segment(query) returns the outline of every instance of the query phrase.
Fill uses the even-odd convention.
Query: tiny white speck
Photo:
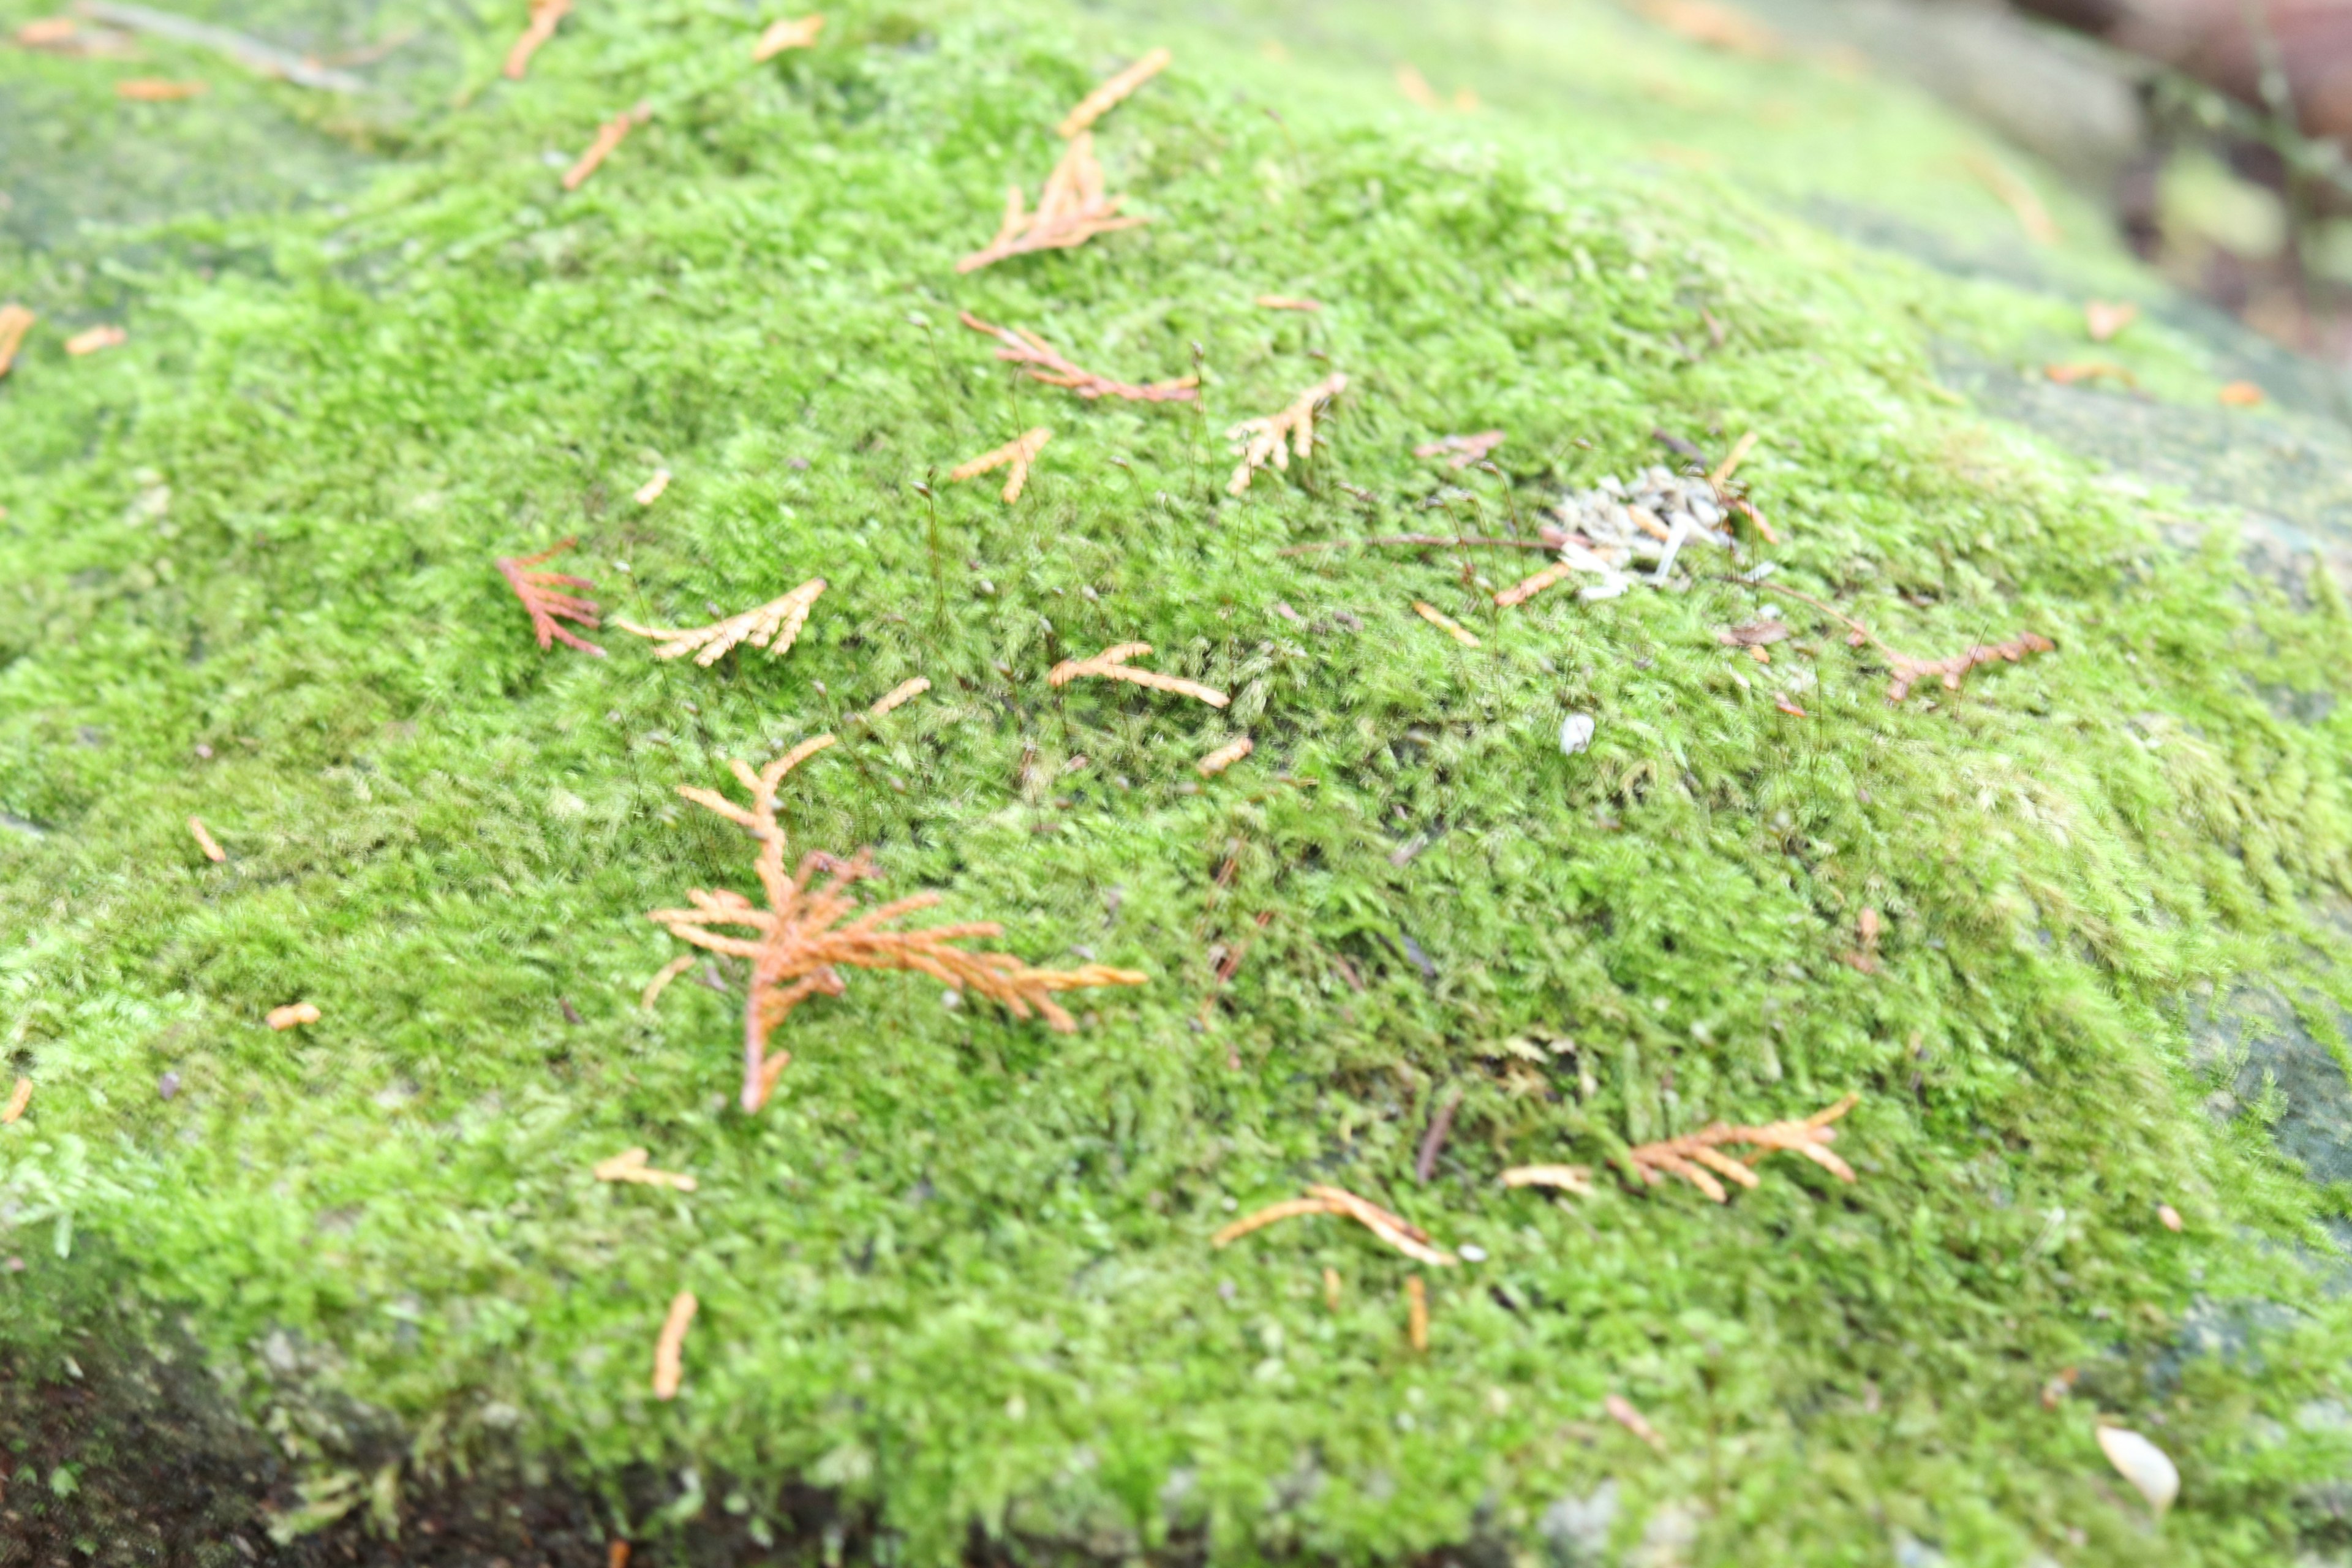
[[[950,1010],[959,1008],[961,1005],[960,992],[950,990],[943,993],[941,1000],[943,1006]]]
[[[1559,745],[1564,755],[1580,754],[1589,747],[1596,730],[1596,722],[1591,715],[1573,712],[1563,721],[1559,734]]]
[[[1488,1256],[1484,1248],[1475,1244],[1464,1244],[1458,1249],[1460,1255],[1465,1260],[1475,1263],[1486,1261]]]

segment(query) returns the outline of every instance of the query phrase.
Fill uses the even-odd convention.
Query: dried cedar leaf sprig
[[[616,617],[611,624],[617,628],[663,644],[653,651],[656,658],[672,659],[694,652],[697,665],[708,668],[732,648],[745,643],[766,649],[772,658],[780,658],[794,645],[816,599],[828,586],[823,578],[813,578],[775,600],[701,627],[681,629],[646,627]]]
[[[1638,1145],[1627,1151],[1629,1163],[1646,1185],[1657,1185],[1672,1177],[1685,1180],[1714,1203],[1726,1203],[1729,1194],[1717,1176],[1749,1189],[1760,1184],[1750,1166],[1775,1151],[1799,1153],[1848,1184],[1857,1180],[1854,1171],[1827,1148],[1837,1135],[1832,1124],[1853,1109],[1860,1097],[1851,1094],[1807,1119],[1759,1125],[1732,1125],[1717,1121],[1692,1133]],[[1507,1186],[1543,1185],[1590,1193],[1590,1171],[1578,1165],[1518,1166],[1501,1173]],[[1737,1161],[1723,1152],[1727,1147],[1747,1146],[1750,1152]]]
[[[1278,470],[1287,470],[1292,451],[1303,461],[1312,454],[1314,415],[1348,387],[1348,376],[1337,372],[1305,391],[1287,406],[1271,416],[1242,421],[1230,428],[1225,436],[1241,459],[1226,487],[1230,494],[1239,495],[1246,491],[1255,472],[1270,462]]]
[[[1963,677],[1974,668],[2000,661],[2018,663],[2029,655],[2056,651],[2054,641],[2027,631],[2008,641],[1990,646],[1972,646],[1958,654],[1937,660],[1918,660],[1886,650],[1894,671],[1887,695],[1889,702],[1901,702],[1917,682],[1937,677],[1947,689],[1958,691]]]
[[[591,600],[562,590],[572,588],[593,589],[593,582],[580,577],[533,569],[541,563],[574,547],[577,540],[568,537],[549,549],[529,557],[496,559],[497,567],[529,613],[539,646],[545,652],[555,640],[601,658],[606,650],[581,638],[556,623],[567,619],[591,629],[598,628],[598,606]]]
[[[1435,1247],[1429,1234],[1405,1219],[1344,1189],[1320,1184],[1309,1185],[1304,1197],[1276,1203],[1229,1224],[1212,1237],[1213,1245],[1220,1248],[1258,1229],[1285,1218],[1311,1215],[1328,1215],[1354,1219],[1391,1247],[1414,1260],[1434,1267],[1451,1266],[1457,1261],[1454,1256]]]
[[[682,785],[678,793],[749,829],[761,843],[754,867],[767,903],[764,908],[732,891],[690,890],[690,909],[650,911],[649,917],[683,942],[750,962],[751,975],[744,1013],[742,1107],[749,1113],[762,1107],[790,1056],[767,1052],[770,1036],[799,1003],[814,994],[839,995],[845,989],[842,968],[914,971],[1001,1003],[1019,1019],[1040,1014],[1052,1027],[1067,1033],[1076,1026],[1055,994],[1082,988],[1145,984],[1147,974],[1093,963],[1073,971],[1034,969],[1009,953],[969,951],[957,942],[1002,935],[994,922],[968,922],[909,931],[898,926],[907,916],[941,901],[938,892],[927,891],[860,911],[853,894],[855,884],[877,875],[865,853],[846,861],[821,852],[803,857],[795,871],[785,870],[786,834],[776,818],[777,789],[787,773],[834,740],[829,734],[803,743],[756,773],[740,761],[730,764],[752,798],[745,808],[713,792]]]
[[[1107,197],[1101,166],[1094,153],[1092,132],[1082,131],[1071,139],[1065,153],[1049,175],[1035,213],[1025,212],[1019,185],[1011,186],[999,232],[987,247],[959,260],[956,271],[970,273],[1012,257],[1046,249],[1076,247],[1097,235],[1144,225],[1149,219],[1118,214],[1125,197]]]
[[[956,467],[948,476],[950,481],[960,482],[1009,465],[1010,472],[1001,496],[1007,506],[1016,502],[1023,492],[1032,464],[1052,437],[1051,429],[1043,426],[1032,428],[1015,439]]]
[[[995,353],[1000,360],[1025,365],[1030,378],[1047,384],[1066,388],[1091,401],[1108,396],[1124,400],[1156,403],[1193,401],[1198,395],[1198,376],[1143,384],[1122,383],[1083,369],[1067,360],[1032,332],[992,325],[964,310],[959,316],[966,327],[995,337],[1001,343]]]
[[[1230,700],[1226,693],[1196,682],[1154,671],[1131,668],[1126,661],[1152,653],[1151,644],[1137,642],[1115,645],[1088,658],[1066,660],[1055,666],[1048,673],[1049,685],[1058,688],[1076,679],[1089,677],[1123,680],[1142,687],[1192,697],[1217,709],[1226,707]]]

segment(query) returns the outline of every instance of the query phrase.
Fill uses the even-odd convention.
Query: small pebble
[[[943,993],[941,1000],[943,1007],[952,1011],[961,1007],[961,994],[954,990],[949,990]]]
[[[1488,1256],[1484,1248],[1475,1244],[1463,1244],[1457,1249],[1460,1257],[1466,1261],[1475,1263],[1486,1261]]]
[[[2157,1212],[2160,1222],[2168,1231],[2179,1233],[2183,1229],[2183,1220],[2178,1210],[2168,1204],[2159,1204]]]
[[[1571,756],[1586,752],[1595,733],[1596,722],[1591,715],[1573,712],[1563,721],[1559,733],[1559,744],[1563,754]]]
[[[158,1081],[157,1089],[160,1097],[167,1102],[176,1097],[181,1086],[181,1079],[175,1071],[166,1071]]]

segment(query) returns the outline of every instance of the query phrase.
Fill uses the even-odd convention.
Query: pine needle
[[[1313,447],[1313,425],[1316,413],[1348,386],[1347,375],[1337,372],[1305,391],[1287,406],[1271,416],[1242,421],[1225,433],[1241,459],[1226,487],[1230,494],[1240,495],[1248,489],[1253,475],[1270,461],[1276,469],[1286,471],[1293,448],[1300,460],[1308,458]]]
[[[38,319],[35,312],[18,303],[12,302],[0,306],[0,376],[8,373],[26,334]]]
[[[1077,104],[1056,128],[1058,134],[1067,140],[1089,130],[1101,117],[1172,62],[1172,54],[1164,47],[1155,47],[1135,63],[1100,83]]]
[[[532,0],[527,26],[511,47],[503,65],[503,75],[510,80],[523,79],[534,54],[552,37],[561,20],[572,9],[572,0]]]
[[[1454,1256],[1432,1246],[1428,1234],[1406,1220],[1344,1189],[1318,1184],[1308,1187],[1306,1196],[1272,1205],[1225,1226],[1212,1237],[1213,1246],[1219,1247],[1282,1219],[1310,1215],[1328,1215],[1354,1219],[1391,1247],[1425,1265],[1445,1268],[1457,1262]]]
[[[605,657],[605,649],[580,638],[556,622],[567,619],[591,629],[598,628],[597,605],[586,598],[556,590],[567,588],[591,589],[594,584],[586,579],[532,569],[574,546],[576,539],[567,538],[547,550],[525,558],[497,558],[495,564],[528,611],[541,649],[549,650],[553,640],[599,658]]]
[[[912,699],[929,690],[932,684],[928,678],[919,676],[903,682],[877,701],[866,710],[866,717],[869,723],[875,722]]]
[[[1254,750],[1254,740],[1244,735],[1206,754],[1196,764],[1196,770],[1203,778],[1215,776],[1251,754]]]
[[[69,356],[82,357],[119,346],[127,341],[127,331],[118,325],[105,324],[88,329],[67,339],[63,347]]]
[[[1769,1152],[1782,1151],[1801,1154],[1847,1184],[1858,1180],[1852,1168],[1827,1149],[1836,1131],[1830,1124],[1845,1115],[1859,1100],[1852,1094],[1807,1120],[1739,1127],[1717,1121],[1695,1133],[1639,1145],[1628,1151],[1628,1157],[1646,1184],[1656,1185],[1674,1176],[1689,1182],[1712,1202],[1726,1203],[1728,1195],[1717,1175],[1749,1189],[1760,1184],[1749,1167]],[[1748,1144],[1753,1151],[1742,1160],[1733,1160],[1721,1152],[1724,1146]]]
[[[824,25],[825,18],[819,13],[794,19],[780,19],[769,25],[755,40],[752,52],[755,63],[763,62],[788,49],[814,47]]]
[[[12,1093],[5,1108],[0,1108],[0,1126],[12,1124],[21,1119],[29,1106],[34,1093],[34,1081],[26,1077],[19,1077],[16,1080]]]
[[[1030,378],[1047,384],[1066,388],[1089,400],[1108,396],[1129,401],[1153,402],[1189,402],[1197,398],[1198,376],[1143,384],[1122,383],[1085,370],[1067,360],[1033,333],[992,325],[965,310],[959,317],[966,327],[994,336],[1001,343],[995,353],[1000,360],[1026,365]]]
[[[698,1310],[698,1300],[691,1291],[682,1290],[672,1300],[656,1342],[651,1389],[657,1399],[667,1402],[674,1398],[680,1390],[683,1375],[682,1352],[685,1338]]]
[[[2030,654],[2054,652],[2056,645],[2048,638],[2027,631],[2006,642],[1990,646],[1972,646],[1960,653],[1937,660],[1918,660],[1886,650],[1894,671],[1887,696],[1889,703],[1902,702],[1916,684],[1931,677],[1939,679],[1947,690],[1958,691],[1963,677],[1976,667],[2000,661],[2018,663]]]
[[[199,847],[208,860],[215,864],[226,861],[226,854],[198,817],[192,816],[187,819],[187,825]]]
[[[993,922],[971,922],[909,931],[897,928],[898,921],[940,901],[941,895],[928,891],[860,911],[851,889],[877,874],[865,853],[846,861],[821,852],[805,856],[793,873],[785,871],[786,834],[776,818],[776,791],[786,773],[835,739],[827,734],[804,742],[756,773],[740,761],[730,765],[752,798],[747,809],[711,791],[680,785],[679,794],[746,827],[761,843],[754,868],[767,902],[764,908],[732,891],[690,890],[688,909],[650,911],[649,917],[679,940],[708,951],[749,961],[751,972],[744,1015],[742,1108],[751,1113],[764,1105],[790,1054],[768,1055],[769,1037],[799,1003],[813,995],[843,994],[842,968],[915,971],[996,1001],[1020,1019],[1039,1014],[1056,1031],[1073,1032],[1076,1021],[1054,998],[1056,992],[1146,983],[1145,973],[1091,963],[1074,971],[1034,969],[1010,953],[967,951],[958,942],[1002,934]]]
[[[691,954],[676,958],[663,967],[644,988],[640,996],[641,1010],[652,1011],[659,997],[668,985],[693,965],[696,961]]]
[[[1091,132],[1081,132],[1070,141],[1063,156],[1049,175],[1035,213],[1024,212],[1020,186],[1009,187],[1005,211],[997,235],[987,247],[959,260],[958,273],[970,273],[1012,257],[1046,249],[1076,247],[1097,235],[1143,225],[1149,219],[1118,215],[1124,197],[1106,197],[1101,167],[1094,153]]]
[[[732,616],[699,627],[682,629],[646,627],[615,617],[611,624],[616,628],[662,644],[652,651],[656,658],[674,659],[693,652],[698,666],[708,668],[734,647],[746,643],[767,650],[771,658],[781,658],[794,645],[816,599],[827,589],[825,579],[812,578],[781,597]]]
[[[697,1192],[698,1184],[693,1176],[652,1168],[647,1163],[649,1153],[645,1148],[633,1148],[596,1164],[592,1169],[593,1177],[599,1182],[660,1186],[684,1193]]]
[[[949,473],[950,481],[961,481],[1008,465],[1011,470],[1001,496],[1005,504],[1015,503],[1024,490],[1032,463],[1053,436],[1049,428],[1034,427],[1016,439],[963,463]]]
[[[1431,605],[1422,601],[1414,601],[1412,607],[1421,617],[1453,638],[1463,647],[1474,648],[1481,646],[1480,639]]]
[[[649,119],[651,111],[648,103],[641,101],[633,108],[619,114],[601,126],[591,143],[562,177],[562,188],[568,192],[577,190],[620,145],[633,129]]]
[[[1499,607],[1509,608],[1526,602],[1547,589],[1573,575],[1578,567],[1561,561],[1535,573],[1511,587],[1494,594],[1494,602]]]
[[[1231,700],[1225,693],[1199,683],[1150,670],[1129,668],[1126,660],[1152,653],[1151,644],[1139,642],[1116,645],[1087,659],[1065,660],[1048,671],[1048,684],[1059,688],[1076,679],[1087,677],[1122,680],[1142,687],[1191,697],[1221,710]]]
[[[320,1010],[314,1005],[307,1001],[282,1005],[270,1010],[266,1016],[266,1021],[271,1029],[281,1032],[297,1026],[319,1022],[322,1016]]]

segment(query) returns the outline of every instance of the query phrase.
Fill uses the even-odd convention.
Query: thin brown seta
[[[1066,660],[1055,666],[1048,673],[1049,685],[1058,688],[1082,677],[1120,680],[1150,689],[1192,697],[1211,706],[1223,709],[1231,699],[1223,692],[1196,682],[1154,671],[1131,668],[1126,661],[1152,653],[1150,643],[1135,642],[1115,645],[1087,658]]]
[[[1389,1246],[1414,1260],[1433,1267],[1448,1267],[1457,1262],[1454,1256],[1434,1247],[1428,1234],[1407,1220],[1344,1189],[1320,1184],[1309,1185],[1304,1197],[1276,1203],[1227,1225],[1212,1237],[1213,1245],[1220,1248],[1256,1230],[1286,1218],[1315,1215],[1327,1215],[1354,1219]]]
[[[698,1184],[693,1176],[654,1168],[648,1164],[649,1153],[646,1148],[631,1148],[592,1167],[592,1174],[596,1181],[611,1184],[630,1184],[662,1187],[688,1194],[697,1192]]]
[[[1098,120],[1172,62],[1172,54],[1166,47],[1155,47],[1131,65],[1100,83],[1075,106],[1056,129],[1059,135],[1068,140],[1088,131]]]
[[[691,967],[696,961],[691,954],[677,957],[664,966],[642,990],[639,1000],[641,1010],[651,1011],[665,990],[679,976]]]
[[[300,1026],[318,1023],[323,1016],[316,1005],[305,1001],[282,1005],[272,1009],[266,1015],[266,1021],[271,1029],[281,1032]]]
[[[826,590],[826,580],[814,577],[777,599],[704,626],[686,629],[646,627],[615,617],[611,624],[616,628],[662,644],[652,651],[656,658],[674,659],[693,652],[697,665],[708,668],[734,647],[744,644],[766,649],[772,658],[782,657],[794,644],[816,599]]]
[[[1278,470],[1286,471],[1293,450],[1302,462],[1312,454],[1315,415],[1349,384],[1344,373],[1336,372],[1299,395],[1291,404],[1271,416],[1241,421],[1225,433],[1241,459],[1227,485],[1229,494],[1239,495],[1246,491],[1255,472],[1269,463]]]
[[[685,1338],[698,1310],[698,1300],[691,1291],[682,1290],[672,1299],[656,1343],[652,1391],[656,1398],[665,1402],[674,1399],[682,1386],[683,1373],[682,1355]]]
[[[1032,464],[1053,436],[1049,428],[1041,426],[1031,429],[1019,437],[956,467],[948,477],[952,481],[962,481],[1007,465],[1011,470],[1001,496],[1005,505],[1016,502],[1023,492]]]
[[[497,558],[495,564],[529,613],[534,633],[541,651],[549,650],[555,640],[598,658],[605,657],[605,649],[579,637],[557,622],[566,619],[593,630],[599,626],[596,604],[562,589],[593,589],[593,584],[587,579],[534,569],[550,559],[573,548],[577,540],[568,537],[545,551],[524,558]]]
[[[1636,1437],[1663,1456],[1667,1452],[1667,1446],[1662,1436],[1639,1410],[1622,1395],[1612,1392],[1604,1400],[1604,1408],[1609,1416]]]
[[[825,19],[822,14],[814,14],[795,19],[780,19],[769,25],[754,41],[752,54],[755,63],[764,62],[789,49],[814,47],[824,27]]]
[[[1938,678],[1947,690],[1958,691],[1966,674],[1976,667],[2004,661],[2016,664],[2030,655],[2056,651],[2054,642],[2032,632],[2024,632],[2004,643],[1973,646],[1959,653],[1937,660],[1917,660],[1887,650],[1894,670],[1887,695],[1889,703],[1901,703],[1916,683],[1930,678]]]
[[[198,816],[191,816],[187,820],[187,826],[206,859],[216,864],[225,862],[228,857]]]
[[[959,260],[957,272],[969,273],[1013,257],[1042,250],[1076,247],[1097,235],[1144,225],[1145,217],[1119,215],[1124,197],[1107,197],[1101,166],[1094,153],[1092,134],[1083,131],[1074,137],[1049,176],[1034,213],[1024,211],[1020,186],[1011,186],[999,232],[987,247]]]
[[[561,178],[562,188],[568,192],[576,191],[620,145],[635,127],[646,121],[652,113],[648,103],[641,101],[634,107],[617,115],[601,126],[593,141]]]
[[[821,852],[803,857],[795,871],[785,870],[786,835],[776,817],[778,786],[795,766],[835,741],[829,734],[804,742],[757,772],[740,761],[730,765],[752,799],[746,808],[712,791],[679,785],[679,794],[748,829],[761,844],[754,868],[767,902],[764,908],[732,891],[689,891],[690,909],[655,910],[648,916],[679,940],[715,953],[748,960],[751,970],[744,1013],[742,1109],[753,1113],[766,1102],[790,1053],[768,1054],[769,1037],[799,1003],[814,994],[839,995],[845,990],[842,969],[915,971],[998,1002],[1021,1019],[1038,1014],[1055,1029],[1069,1033],[1076,1024],[1054,994],[1080,988],[1145,984],[1148,975],[1093,963],[1075,971],[1034,969],[1013,955],[961,949],[959,941],[1001,935],[993,922],[971,922],[911,931],[894,929],[906,916],[940,902],[941,894],[927,891],[860,911],[852,893],[856,884],[877,876],[866,853],[847,861]]]
[[[561,21],[572,9],[572,0],[532,0],[527,26],[512,45],[503,63],[503,75],[513,81],[523,79],[536,52],[552,38]]]
[[[1025,366],[1030,378],[1044,384],[1069,389],[1088,401],[1106,397],[1141,402],[1191,402],[1198,397],[1198,376],[1149,384],[1129,384],[1105,377],[1072,363],[1033,332],[992,325],[965,310],[959,317],[967,327],[998,339],[997,358]]]
[[[1482,645],[1479,638],[1431,605],[1423,601],[1413,601],[1412,607],[1417,615],[1465,647],[1475,648]]]

